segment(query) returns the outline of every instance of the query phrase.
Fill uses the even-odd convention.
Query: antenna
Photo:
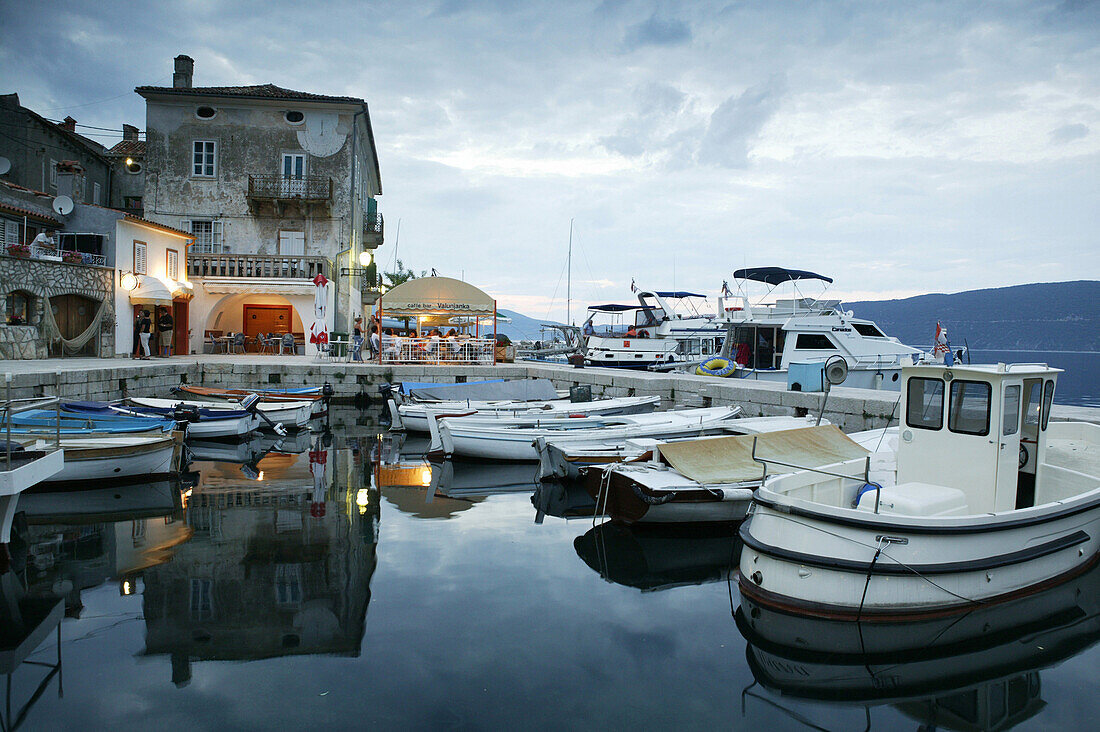
[[[571,256],[573,229],[574,218],[570,218],[569,241],[567,259],[567,324],[572,326],[571,315]]]
[[[68,215],[74,210],[74,203],[73,199],[65,195],[59,195],[53,199],[52,207],[55,212],[61,215]]]

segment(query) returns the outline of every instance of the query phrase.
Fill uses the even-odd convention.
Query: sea
[[[1100,351],[1040,351],[1018,350],[985,350],[975,349],[970,352],[970,360],[975,363],[1044,363],[1065,371],[1058,379],[1055,395],[1055,403],[1072,406],[1100,407]]]

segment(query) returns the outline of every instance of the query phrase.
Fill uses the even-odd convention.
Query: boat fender
[[[675,499],[677,494],[671,491],[664,495],[659,497],[655,496],[651,496],[643,492],[638,485],[632,484],[631,488],[635,496],[640,500],[648,505],[661,505]]]
[[[877,483],[871,482],[870,483],[866,483],[858,490],[854,499],[851,505],[853,508],[857,508],[862,497],[866,493],[873,491],[878,491],[881,499],[881,492],[882,486]]]
[[[696,367],[696,375],[708,375],[725,378],[733,375],[736,371],[738,366],[736,362],[721,358],[713,358]]]

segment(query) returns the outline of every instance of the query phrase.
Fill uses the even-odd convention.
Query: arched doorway
[[[63,338],[72,339],[83,333],[92,323],[102,303],[75,293],[50,297],[49,302],[54,319]],[[98,354],[99,339],[98,334],[78,351],[66,353],[60,341],[50,344],[51,355],[94,356]]]

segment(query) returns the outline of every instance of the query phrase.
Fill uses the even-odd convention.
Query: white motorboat
[[[431,423],[432,445],[428,452],[445,455],[512,461],[537,461],[539,457],[535,442],[539,439],[590,444],[603,440],[618,443],[629,437],[679,436],[704,433],[735,419],[740,411],[739,407],[713,407],[635,415],[579,418],[562,417],[533,419],[522,416],[516,419],[486,418],[479,415],[437,418]]]
[[[263,420],[265,416],[270,422],[283,424],[284,426],[301,428],[307,426],[313,409],[313,401],[291,401],[287,402],[258,402],[251,405],[261,416],[260,427],[269,427],[268,422]],[[127,400],[136,405],[163,408],[174,408],[181,405],[207,410],[240,411],[246,407],[240,403],[225,403],[175,399],[165,399],[138,397],[132,397]]]
[[[899,429],[887,436],[877,453],[814,467],[760,448],[755,457],[788,473],[768,478],[755,495],[751,518],[742,526],[741,593],[758,604],[799,614],[870,619],[967,611],[1041,589],[1096,562],[1100,539],[1100,425],[1049,421],[1058,370],[1039,364],[981,366],[918,365],[904,368]]]
[[[580,416],[608,416],[642,414],[654,411],[660,404],[660,396],[636,396],[594,400],[589,402],[571,402],[567,399],[533,402],[452,402],[418,403],[397,405],[391,400],[389,404],[391,415],[395,415],[390,429],[429,432],[429,418],[433,415],[452,415],[514,418],[524,416],[541,419]]]
[[[633,435],[617,440],[598,438],[590,441],[560,440],[552,437],[537,439],[535,446],[539,456],[539,480],[549,480],[564,478],[577,479],[582,468],[622,462],[634,462],[651,459],[658,442],[666,442],[678,439],[698,439],[701,430],[693,429],[688,436],[678,437],[672,432],[657,436],[644,437]],[[774,416],[724,420],[713,428],[702,430],[702,435],[726,435],[749,434],[798,428],[813,425],[815,421],[812,417],[801,418],[795,417]]]
[[[84,437],[62,437],[60,444],[64,452],[64,467],[47,481],[39,484],[52,490],[65,487],[78,488],[96,481],[144,478],[176,472],[184,432],[178,431],[169,434],[149,435],[116,435],[106,434]],[[35,444],[25,446],[31,450],[37,449]],[[46,440],[38,440],[44,445]]]
[[[63,450],[56,449],[55,445],[46,446],[44,443],[39,449],[26,449],[12,450],[9,461],[6,444],[0,456],[0,550],[11,541],[10,533],[20,496],[25,491],[47,480],[53,479],[64,467],[65,459]]]
[[[595,498],[598,511],[622,523],[718,523],[740,521],[745,515],[755,491],[764,476],[763,468],[752,457],[757,445],[775,455],[798,457],[812,465],[826,465],[867,452],[832,425],[822,425],[741,435],[701,438],[656,444],[650,460],[582,468],[581,478],[590,494]]]

